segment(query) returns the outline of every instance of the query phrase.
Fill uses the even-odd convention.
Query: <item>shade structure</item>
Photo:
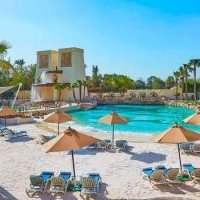
[[[99,119],[101,120],[98,120],[102,123],[110,125],[112,125],[113,130],[112,131],[112,143],[114,146],[114,128],[115,124],[126,124],[128,122],[127,119],[124,118],[119,115],[115,112],[113,112],[109,114]]]
[[[59,136],[59,127],[60,123],[63,123],[68,121],[72,121],[72,117],[70,115],[58,110],[48,115],[46,119],[44,119],[45,122],[52,123],[56,123],[57,125],[57,133]]]
[[[200,125],[200,112],[197,113],[191,117],[186,120],[187,123],[190,124],[196,125]]]
[[[197,133],[190,130],[186,129],[181,126],[180,126],[177,124],[176,124],[170,128],[163,133],[158,136],[155,138],[155,142],[162,143],[173,144],[177,144],[179,156],[179,160],[180,166],[181,172],[182,170],[182,165],[180,151],[180,144],[182,143],[189,142],[193,141],[200,140],[200,134]]]
[[[5,121],[5,128],[6,126],[6,119],[11,118],[13,118],[19,116],[18,113],[13,110],[7,106],[3,106],[1,110],[0,111],[0,118],[3,118]]]
[[[81,149],[81,148],[97,142],[99,140],[93,137],[79,132],[69,127],[68,129],[67,129],[62,133],[58,136],[48,142],[44,145],[47,153],[50,152],[70,151],[71,151],[72,157],[72,161],[74,177],[76,177],[74,159],[74,150],[76,150]]]

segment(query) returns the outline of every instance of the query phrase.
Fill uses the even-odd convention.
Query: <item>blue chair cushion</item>
[[[150,177],[152,175],[153,171],[154,170],[150,167],[148,168],[144,168],[143,171],[144,175],[148,177]]]
[[[190,173],[192,173],[195,169],[195,168],[192,164],[188,163],[190,164],[183,164],[183,168],[189,172]]]
[[[67,181],[69,180],[71,176],[71,172],[60,172],[59,177],[63,178],[66,182]]]
[[[40,175],[40,177],[44,180],[42,181],[47,182],[53,175],[54,177],[54,172],[47,171],[43,171]]]
[[[102,179],[101,178],[100,174],[96,173],[89,173],[88,176],[89,177],[96,181],[97,182],[98,182]]]

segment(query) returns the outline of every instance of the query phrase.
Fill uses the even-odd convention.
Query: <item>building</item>
[[[36,69],[35,82],[32,86],[31,98],[33,102],[55,101],[60,100],[65,101],[69,101],[80,100],[80,97],[83,98],[83,93],[86,97],[87,95],[87,88],[77,86],[77,87],[73,89],[68,87],[70,83],[71,85],[79,80],[84,81],[86,76],[85,74],[84,53],[83,49],[72,47],[74,48],[65,48],[57,50],[37,51],[37,65]],[[55,86],[58,83],[68,86],[62,90],[58,91]]]

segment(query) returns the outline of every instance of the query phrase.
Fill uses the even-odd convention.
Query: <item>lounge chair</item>
[[[120,149],[121,150],[126,151],[128,148],[128,144],[127,140],[117,140],[116,143],[116,147]]]
[[[71,178],[71,172],[60,172],[59,177],[63,179],[65,181],[65,185],[66,189],[67,190],[69,182]]]
[[[63,196],[65,194],[67,187],[66,189],[65,180],[63,178],[59,177],[52,177],[50,180],[50,189],[49,187],[48,192],[53,196],[58,196],[56,195]]]
[[[194,143],[196,144],[193,144],[192,148],[192,152],[195,153],[200,153],[200,144],[198,143]]]
[[[195,169],[195,167],[190,163],[185,163],[187,164],[183,164],[183,168],[185,172],[186,171],[188,174],[192,175],[191,174]]]
[[[152,174],[148,177],[151,184],[156,185],[163,185],[167,183],[165,178],[164,175],[163,171],[161,170],[154,170]]]
[[[94,180],[95,180],[96,184],[96,188],[97,194],[100,190],[100,186],[101,188],[102,181],[101,177],[99,173],[90,173],[89,172],[88,177],[93,179]]]
[[[179,173],[179,168],[169,168],[166,173],[166,177],[168,182],[171,183],[176,183],[174,184],[179,183],[183,183],[181,182],[178,180],[177,181],[177,177]]]
[[[54,172],[48,171],[43,171],[40,175],[40,176],[45,184],[47,188],[49,182],[52,176],[53,177],[54,176]]]
[[[96,194],[97,192],[97,183],[95,179],[90,177],[81,177],[81,186],[82,184],[81,193],[79,194],[83,195],[87,195],[85,196],[88,197],[92,195],[92,194]]]
[[[106,143],[102,141],[98,142],[97,143],[97,148],[98,150],[102,150],[105,151],[107,147]]]
[[[6,131],[10,130],[9,129],[5,127],[4,128],[0,128],[0,136],[5,136],[6,135]]]
[[[195,168],[193,172],[192,171],[191,176],[194,182],[200,182],[200,168]]]
[[[185,153],[193,153],[193,148],[192,148],[194,144],[195,143],[182,143],[180,146],[180,147],[183,151]]]
[[[39,176],[30,176],[30,184],[29,188],[26,189],[26,192],[29,197],[34,197],[37,193],[37,195],[43,193],[44,189],[44,183],[41,177]]]
[[[10,139],[20,137],[27,136],[26,132],[25,131],[21,131],[17,132],[10,129],[8,129],[4,131],[5,136],[4,134],[4,136],[8,139]]]

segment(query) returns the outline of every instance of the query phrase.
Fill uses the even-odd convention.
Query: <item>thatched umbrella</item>
[[[59,135],[59,127],[60,123],[63,123],[68,121],[72,121],[72,117],[70,115],[58,110],[48,115],[44,120],[45,122],[52,123],[56,123],[57,125],[57,132],[58,130],[57,134]]]
[[[113,112],[109,114],[99,119],[101,120],[98,120],[102,123],[112,125],[112,143],[114,146],[114,130],[115,124],[126,124],[128,122],[127,119],[124,118],[120,116],[115,112]]]
[[[161,143],[176,144],[177,144],[178,151],[179,157],[180,169],[182,172],[182,165],[180,151],[180,144],[182,143],[189,142],[193,141],[200,140],[200,134],[197,133],[190,130],[186,129],[181,126],[180,126],[177,124],[176,124],[170,128],[163,133],[158,136],[155,138],[155,142]]]
[[[55,138],[51,140],[44,145],[46,149],[46,152],[54,152],[67,151],[67,150],[71,151],[74,177],[76,177],[75,169],[74,156],[74,150],[78,150],[84,147],[94,143],[98,141],[99,140],[91,136],[86,135],[77,131],[76,130],[69,127],[69,128],[65,130],[65,131]]]
[[[5,121],[5,128],[6,126],[6,119],[11,118],[13,118],[19,116],[19,114],[7,106],[3,106],[1,110],[0,111],[0,118],[3,118]]]

